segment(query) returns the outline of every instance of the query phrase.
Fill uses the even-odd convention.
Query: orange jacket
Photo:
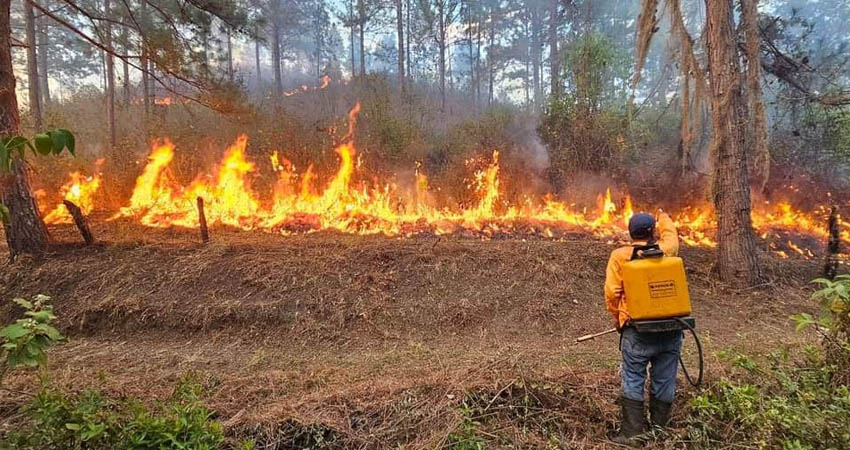
[[[606,308],[612,316],[618,328],[622,327],[630,318],[624,301],[622,276],[621,271],[622,265],[631,260],[633,246],[623,246],[613,251],[609,259],[606,270],[606,278],[604,289]],[[676,256],[678,252],[678,235],[672,220],[666,213],[661,213],[657,220],[656,228],[659,232],[660,236],[657,243],[666,256]],[[633,245],[646,245],[647,241],[634,241]]]

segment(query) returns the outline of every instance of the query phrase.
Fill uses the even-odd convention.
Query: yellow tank
[[[691,307],[683,260],[678,257],[654,257],[633,260],[623,265],[622,270],[626,307],[632,320],[658,319],[685,316],[691,313]]]

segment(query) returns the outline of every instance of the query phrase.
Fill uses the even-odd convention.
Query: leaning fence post
[[[81,210],[78,206],[69,200],[63,200],[64,205],[71,215],[87,246],[94,243],[94,239],[87,223],[86,219]]]
[[[197,206],[199,218],[200,232],[202,241],[205,243],[209,242],[209,234],[204,209],[204,201],[202,197],[197,197]]]

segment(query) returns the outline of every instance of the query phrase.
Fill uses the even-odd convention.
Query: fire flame
[[[156,143],[126,205],[109,219],[130,218],[150,227],[198,227],[199,221],[196,203],[198,198],[204,199],[207,224],[224,225],[245,230],[258,229],[286,234],[322,230],[333,230],[361,234],[410,235],[420,233],[470,232],[477,236],[488,237],[502,232],[554,237],[577,231],[608,239],[627,241],[628,221],[637,209],[630,195],[615,196],[610,187],[598,197],[596,208],[588,211],[549,195],[512,201],[502,192],[499,152],[494,150],[491,157],[470,162],[477,167],[469,184],[473,201],[460,204],[440,205],[420,164],[414,168],[410,190],[406,190],[393,183],[382,183],[363,176],[353,138],[359,103],[350,111],[348,135],[335,150],[340,165],[331,177],[321,177],[310,164],[302,171],[276,151],[269,156],[276,179],[271,194],[263,195],[251,186],[259,168],[247,158],[248,137],[241,136],[228,148],[217,168],[210,174],[200,174],[187,185],[180,185],[168,169],[175,156],[175,145],[167,140]],[[795,209],[789,201],[775,202],[755,202],[752,216],[754,228],[763,239],[768,240],[772,251],[781,257],[793,254],[806,258],[814,257],[814,252],[788,238],[789,232],[826,240],[824,208],[817,213],[805,213]],[[711,207],[687,207],[672,214],[682,241],[691,246],[716,247],[713,233],[716,226]],[[85,214],[93,209],[92,195],[100,184],[99,173],[87,178],[76,172],[62,189],[62,195],[80,206]],[[71,218],[61,205],[44,217],[47,223],[69,223]],[[850,243],[850,232],[844,231],[842,241]],[[850,225],[842,220],[845,230]]]
[[[321,90],[327,88],[332,81],[330,76],[326,75],[322,75],[321,79],[321,84],[318,86],[314,86],[310,87],[306,85],[301,85],[299,88],[283,92],[283,96],[289,97],[301,93],[310,91]]]
[[[78,171],[73,172],[69,175],[71,179],[59,189],[64,200],[70,201],[79,207],[83,214],[88,215],[94,208],[94,196],[100,186],[101,180],[100,168],[104,161],[101,157],[95,163],[94,175],[87,176]],[[45,215],[43,219],[46,224],[65,224],[72,223],[73,219],[64,204],[60,202],[56,207]]]

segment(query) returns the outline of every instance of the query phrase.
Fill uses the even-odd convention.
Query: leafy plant
[[[460,406],[460,411],[462,418],[462,423],[455,431],[448,436],[448,447],[457,450],[483,450],[486,446],[486,441],[478,432],[478,428],[481,424],[474,419],[473,408],[465,402]]]
[[[0,329],[0,384],[7,371],[21,366],[26,367],[39,367],[44,365],[46,361],[46,350],[56,343],[65,339],[63,335],[52,325],[56,317],[53,312],[49,297],[42,295],[37,295],[32,302],[19,298],[12,299],[15,303],[25,309],[24,317]]]
[[[27,147],[36,155],[46,156],[51,154],[58,155],[67,149],[68,153],[75,156],[75,137],[71,132],[65,129],[54,130],[36,134],[32,139],[28,139],[22,136],[11,136],[0,139],[0,169],[7,172],[11,170],[11,165],[16,155],[22,159],[24,159]]]
[[[793,361],[786,355],[772,355],[769,359],[769,367],[763,367],[749,358],[735,355],[730,358],[744,372],[736,376],[724,378],[703,393],[693,398],[690,405],[693,413],[690,422],[689,448],[715,448],[733,442],[743,448],[811,449],[822,448],[850,448],[850,432],[846,426],[850,421],[850,387],[832,385],[835,369],[816,357]]]
[[[812,298],[820,301],[821,313],[818,318],[806,313],[793,315],[792,319],[796,321],[798,331],[811,326],[816,328],[823,338],[828,363],[836,366],[836,382],[846,384],[850,381],[850,329],[850,274],[838,275],[834,280],[821,278],[812,281],[822,287],[813,293]]]
[[[25,410],[29,425],[0,437],[0,449],[6,450],[41,449],[70,450],[80,449],[119,448],[131,450],[164,449],[188,449],[207,450],[223,448],[224,438],[220,423],[213,418],[215,413],[201,405],[199,398],[202,388],[190,378],[186,378],[179,384],[171,398],[164,402],[149,407],[135,400],[114,400],[97,391],[91,390],[76,394],[68,394],[45,387]],[[251,442],[243,442],[236,448],[251,449]]]

